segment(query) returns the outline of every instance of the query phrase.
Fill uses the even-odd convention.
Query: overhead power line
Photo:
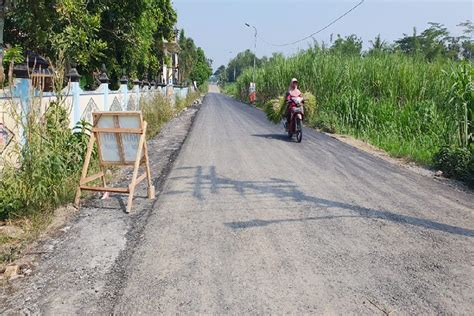
[[[343,14],[338,17],[325,26],[311,34],[299,40],[294,41],[289,43],[279,44],[272,43],[267,41],[260,36],[257,37],[263,42],[269,45],[274,46],[280,47],[293,45],[306,40],[313,37],[314,36],[325,30],[349,14],[360,6],[365,2],[365,0],[361,0],[361,1]]]

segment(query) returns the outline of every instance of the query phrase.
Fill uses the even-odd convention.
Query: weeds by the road
[[[25,124],[23,125],[25,138],[23,145],[16,150],[18,159],[14,164],[4,160],[0,176],[0,221],[9,218],[16,218],[48,211],[69,200],[73,197],[88,140],[88,125],[80,122],[73,133],[69,127],[68,113],[62,104],[56,102],[50,104],[44,116],[39,116],[33,111],[29,114]]]
[[[150,101],[141,101],[141,106],[144,119],[148,123],[147,132],[147,138],[149,139],[153,137],[158,134],[163,124],[169,120],[174,114],[173,104],[170,99],[165,97],[160,94],[155,94]]]
[[[240,94],[237,91],[237,84],[235,83],[225,83],[225,84],[221,86],[221,91],[225,94],[231,96],[236,96]]]
[[[307,123],[327,131],[353,135],[385,150],[395,157],[407,157],[412,160],[425,165],[433,165],[436,154],[444,147],[465,148],[473,161],[472,135],[473,131],[472,118],[474,110],[474,97],[472,77],[473,72],[472,65],[467,62],[462,63],[444,59],[429,62],[420,57],[397,54],[376,54],[362,57],[358,56],[346,56],[316,48],[309,49],[289,58],[278,56],[272,59],[256,72],[257,97],[259,106],[282,95],[287,89],[289,80],[293,77],[299,78],[300,90],[312,92],[317,98],[317,114]],[[233,90],[234,96],[247,101],[247,88],[252,78],[252,72],[249,68],[238,78],[236,86]],[[462,177],[474,177],[474,173],[465,169]],[[441,166],[449,175],[450,166]]]
[[[174,103],[169,99],[160,94],[155,94],[151,100],[141,101],[141,107],[144,119],[148,124],[147,135],[147,139],[152,138],[158,134],[162,126],[175,115],[180,113],[185,108],[193,103],[200,96],[200,92],[189,92],[185,98],[181,98],[177,97]]]

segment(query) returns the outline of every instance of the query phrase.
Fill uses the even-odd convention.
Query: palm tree
[[[385,51],[387,48],[387,43],[381,39],[381,37],[379,33],[375,38],[374,41],[369,41],[372,46],[369,51],[371,53],[379,53]]]

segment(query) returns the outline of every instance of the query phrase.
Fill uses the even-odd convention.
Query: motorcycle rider
[[[289,89],[288,90],[285,96],[286,103],[286,107],[287,106],[285,115],[286,117],[286,121],[285,128],[288,129],[291,117],[291,108],[294,104],[292,100],[293,97],[302,97],[302,95],[299,89],[298,88],[298,80],[295,78],[293,78],[290,83]]]

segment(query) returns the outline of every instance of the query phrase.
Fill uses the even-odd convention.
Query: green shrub
[[[442,171],[448,177],[452,177],[458,179],[462,179],[466,180],[473,175],[473,162],[474,158],[472,152],[466,148],[452,147],[442,147],[439,152],[435,155],[434,160],[435,167]]]
[[[227,83],[222,87],[221,88],[223,93],[230,96],[236,96],[237,94],[237,85],[234,83]]]
[[[67,110],[60,104],[51,102],[42,120],[38,120],[36,113],[31,113],[24,126],[25,142],[19,151],[17,164],[4,164],[0,174],[0,219],[12,218],[49,211],[63,203],[72,201],[76,188],[89,138],[88,133],[89,126],[83,123],[78,125],[73,133],[69,127],[68,115]]]
[[[177,97],[175,103],[175,109],[177,113],[181,112],[184,109],[189,106],[200,96],[200,92],[196,91],[193,92],[189,91],[185,98]]]
[[[337,120],[335,116],[324,112],[322,112],[315,118],[314,122],[314,126],[324,132],[333,134],[337,132],[336,125]]]
[[[209,83],[206,81],[204,82],[200,85],[198,87],[199,92],[202,93],[207,93],[209,89]]]
[[[160,94],[155,94],[150,100],[144,101],[142,98],[141,103],[141,107],[144,119],[147,123],[147,139],[153,138],[154,136],[158,134],[163,124],[173,117],[175,113],[175,109],[174,109],[170,99]]]
[[[142,110],[144,120],[147,122],[147,139],[150,139],[157,135],[161,129],[161,127],[175,115],[182,111],[185,107],[189,106],[200,96],[200,92],[189,92],[185,98],[176,98],[174,107],[170,99],[160,94],[156,94],[150,99],[141,99],[141,102],[140,106]]]

